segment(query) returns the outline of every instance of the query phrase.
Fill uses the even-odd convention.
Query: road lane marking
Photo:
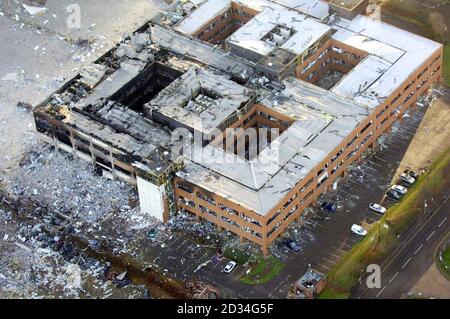
[[[315,237],[307,232],[308,231],[305,231],[301,233],[307,236],[312,239],[316,238]]]
[[[388,163],[388,161],[380,157],[376,156],[374,156],[374,158],[386,163]]]
[[[347,241],[347,243],[351,243],[353,245],[350,245],[350,247],[354,247],[352,246],[361,241],[361,237],[357,237],[355,238],[349,238]],[[356,234],[355,236],[357,236]]]
[[[313,228],[306,223],[305,223],[303,227],[307,228],[308,230],[314,233],[317,233],[317,230]]]
[[[431,216],[418,230],[414,232],[412,238],[405,244],[408,245],[417,237],[420,232],[425,226],[429,224],[429,223],[432,219],[448,201],[449,197],[448,196],[442,204],[433,212]],[[400,250],[399,252],[395,254],[395,256],[391,259],[389,263],[383,267],[382,272],[384,272],[400,254],[403,250]]]
[[[348,181],[353,183],[354,184],[359,185],[361,184],[351,179],[348,179]]]
[[[443,223],[447,220],[448,217],[444,217],[446,218],[437,226],[440,227],[441,227]]]
[[[403,145],[407,144],[403,141],[405,141],[405,139],[399,138],[397,138],[395,142],[396,143],[390,142],[388,142],[392,145],[396,146],[400,149],[401,146],[399,145]],[[387,142],[384,144],[388,144]],[[389,145],[388,146],[389,148]]]
[[[346,242],[343,246],[348,249],[346,250],[349,251],[352,249],[352,246],[347,244]]]
[[[337,263],[336,262],[329,259],[325,257],[323,257],[321,258],[328,262],[332,264],[333,266]]]
[[[411,261],[412,257],[410,257],[405,263],[402,267],[403,270],[410,261]]]
[[[365,168],[366,166],[366,168],[378,173],[378,171],[372,167],[371,167],[367,165],[363,165]]]
[[[390,280],[389,283],[391,283],[396,277],[399,273],[398,271]]]
[[[381,293],[385,290],[387,286],[384,286],[382,290],[376,295],[376,298],[378,298]]]
[[[424,244],[421,244],[418,248],[414,253],[414,254],[418,254],[416,253],[422,248]]]
[[[434,235],[436,231],[434,231],[427,237],[426,241],[427,241]]]
[[[386,145],[387,143],[388,147],[383,149],[383,151],[388,150],[390,148],[394,148],[398,150],[401,148],[399,146],[389,142],[385,142]]]
[[[326,265],[320,264],[319,264],[319,266],[323,268],[327,271],[328,271],[332,268],[327,266]]]
[[[327,252],[328,254],[335,257],[336,258],[340,259],[341,257],[338,256],[333,253],[329,252]]]
[[[398,145],[385,143],[385,147],[384,145],[381,151],[380,149],[380,154],[383,154],[387,152],[390,152],[390,154],[394,155],[399,153],[401,150],[401,146]]]
[[[319,223],[312,220],[312,219],[308,220],[317,227],[323,227],[323,226],[319,224]]]
[[[180,239],[182,238],[180,237],[176,237],[175,240],[174,240],[168,245],[173,246],[175,246],[175,243]]]
[[[371,160],[369,160],[370,163],[374,164],[374,165],[379,167],[383,167],[383,166],[377,163],[376,163]]]

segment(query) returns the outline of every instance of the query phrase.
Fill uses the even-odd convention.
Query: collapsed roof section
[[[252,100],[251,91],[242,86],[224,78],[213,74],[203,69],[195,68],[197,69],[191,69],[159,93],[157,97],[145,105],[146,112],[153,118],[158,118],[159,122],[166,123],[170,128],[186,127],[208,135],[216,128],[225,129],[224,122],[244,106]]]

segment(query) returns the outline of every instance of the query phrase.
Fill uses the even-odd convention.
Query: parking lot
[[[324,194],[319,202],[331,202],[336,204],[337,208],[336,212],[327,212],[319,207],[313,208],[310,213],[311,217],[305,222],[304,226],[293,225],[285,236],[293,239],[299,242],[302,247],[301,253],[294,253],[286,248],[280,248],[275,250],[288,263],[280,277],[291,275],[292,280],[285,281],[269,294],[274,298],[283,298],[292,286],[293,281],[299,278],[310,266],[326,274],[339,262],[339,260],[362,238],[350,232],[351,224],[359,224],[366,228],[379,219],[381,215],[369,209],[369,204],[373,202],[379,203],[388,209],[397,202],[384,194],[391,187],[393,178],[412,139],[416,132],[425,113],[425,108],[416,107],[408,112],[401,121],[396,122],[392,128],[392,132],[381,139],[380,148],[376,153],[370,155],[352,168],[347,179],[340,181],[335,191]],[[407,187],[404,183],[396,182],[401,185]]]

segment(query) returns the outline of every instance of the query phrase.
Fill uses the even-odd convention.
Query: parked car
[[[351,228],[351,231],[355,234],[359,236],[366,236],[368,232],[362,227],[360,225],[354,224],[353,224]]]
[[[294,240],[290,239],[286,239],[284,242],[284,245],[291,250],[295,252],[299,252],[300,250],[300,248]]]
[[[400,194],[396,191],[394,189],[390,189],[387,193],[387,196],[395,200],[399,200],[401,198],[401,194]]]
[[[408,169],[404,171],[404,173],[411,176],[412,177],[416,180],[419,178],[419,174],[414,171],[410,170],[408,170]]]
[[[409,185],[413,185],[416,181],[417,180],[408,174],[404,173],[403,172],[400,176],[400,180]]]
[[[235,263],[237,262],[231,261],[224,267],[223,272],[228,274],[232,272],[235,268],[237,264]]]
[[[384,214],[386,212],[386,208],[376,203],[371,203],[369,206],[370,210],[374,211],[375,212],[380,214]]]
[[[335,212],[337,210],[337,206],[336,205],[332,203],[325,202],[321,204],[322,209],[323,209],[330,212]]]
[[[404,187],[399,185],[394,185],[390,188],[392,189],[399,193],[401,195],[405,195],[407,192],[408,191],[407,188]]]

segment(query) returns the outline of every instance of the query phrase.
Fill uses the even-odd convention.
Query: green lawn
[[[439,196],[450,184],[447,177],[450,173],[450,149],[447,149],[433,164],[430,169],[431,172],[420,177],[415,186],[411,188],[407,195],[400,203],[390,208],[386,214],[374,225],[364,240],[354,246],[350,252],[346,254],[342,260],[333,268],[327,276],[327,286],[320,296],[320,298],[336,298],[349,297],[352,287],[357,286],[361,271],[365,271],[367,265],[380,262],[398,242],[397,234],[401,233],[420,213],[425,199],[435,196]]]
[[[284,267],[284,263],[272,256],[266,259],[261,256],[258,256],[255,261],[256,262],[251,263],[250,268],[251,269],[249,273],[244,275],[240,280],[243,283],[251,285],[263,284],[269,281],[279,273]]]
[[[439,256],[438,265],[442,273],[450,280],[450,247],[447,247],[443,253]]]
[[[348,292],[340,293],[337,291],[330,289],[325,289],[318,297],[318,299],[349,299],[351,294]]]
[[[450,44],[447,44],[444,49],[444,66],[443,73],[445,81],[446,86],[450,87]]]
[[[251,256],[243,251],[238,249],[229,248],[225,250],[223,255],[228,258],[232,260],[241,265],[245,264],[246,263],[250,260]]]

